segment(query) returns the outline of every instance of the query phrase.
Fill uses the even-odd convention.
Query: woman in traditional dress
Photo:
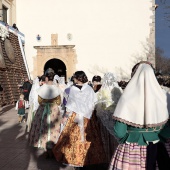
[[[103,78],[102,79],[101,88],[96,92],[97,96],[98,99],[95,107],[96,113],[97,116],[100,123],[100,130],[105,151],[107,157],[108,163],[111,161],[112,155],[116,148],[118,144],[118,142],[114,135],[113,130],[114,125],[114,121],[112,117],[113,114],[118,101],[122,93],[122,89],[120,88],[114,75],[110,72],[106,73],[105,73]],[[101,82],[101,78],[99,79],[97,79],[97,75],[95,79],[96,81],[100,80]],[[98,84],[100,83],[95,83]]]
[[[166,81],[164,79],[159,76],[157,79],[161,87],[165,92],[167,96],[168,107],[169,113],[170,115],[170,90],[168,82],[167,84]],[[164,130],[160,133],[166,138],[165,142],[165,146],[169,156],[169,160],[170,158],[170,118],[167,124],[167,128],[165,129],[164,127]],[[160,150],[163,148],[158,149]],[[164,158],[165,160],[165,157]]]
[[[65,106],[67,103],[67,102],[69,95],[70,89],[73,84],[73,78],[71,78],[69,82],[67,84],[67,88],[65,88],[63,95],[63,102],[64,108]]]
[[[116,107],[113,117],[116,121],[113,129],[115,134],[119,139],[120,144],[118,146],[113,156],[110,166],[109,170],[146,170],[155,170],[157,161],[159,169],[167,170],[168,166],[168,163],[165,158],[158,156],[158,146],[162,144],[160,141],[162,138],[161,132],[164,128],[167,121],[169,117],[167,106],[167,98],[164,92],[158,83],[154,74],[154,71],[150,63],[144,61],[137,64],[133,69],[132,78],[125,89]]]
[[[70,89],[69,95],[66,106],[66,114],[63,120],[64,122],[66,121],[64,128],[61,134],[57,143],[53,148],[53,152],[57,161],[61,162],[61,163],[76,167],[80,167],[88,165],[106,163],[106,159],[102,143],[99,127],[97,122],[95,118],[92,114],[95,106],[96,98],[95,94],[92,88],[87,84],[88,80],[86,74],[82,71],[77,71],[74,75],[74,85]]]
[[[60,123],[61,117],[59,107],[61,102],[60,91],[58,87],[53,83],[54,73],[47,73],[46,75],[48,79],[48,83],[43,85],[39,88],[37,92],[38,94],[38,101],[40,105],[34,117],[30,131],[29,137],[29,141],[30,145],[36,147],[41,148],[48,151],[46,155],[50,157],[53,155],[52,154],[51,150],[53,146],[57,141],[60,131]]]
[[[40,79],[40,86],[42,86],[42,85],[47,83],[48,81],[48,77],[47,79],[46,75],[42,75],[39,79]]]
[[[74,82],[73,79],[73,75],[70,80],[67,84],[67,89],[66,87],[63,93],[63,97],[62,108],[64,110],[64,114],[66,111],[66,107],[64,106],[66,106],[70,91],[71,88]]]
[[[94,92],[98,92],[100,89],[102,85],[101,82],[101,77],[99,75],[95,75],[92,79],[92,86],[94,90]]]
[[[31,127],[31,124],[37,109],[38,109],[39,105],[38,100],[38,95],[37,91],[39,87],[40,89],[40,84],[39,79],[37,76],[33,82],[33,83],[29,96],[29,101],[30,107],[28,112],[27,121],[27,132],[29,132]]]

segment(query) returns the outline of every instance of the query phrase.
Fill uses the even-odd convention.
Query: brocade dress
[[[46,95],[47,96],[46,99],[45,99],[40,96],[41,94],[39,94],[38,99],[39,104],[40,104],[38,109],[33,119],[29,135],[29,143],[31,146],[41,148],[45,150],[48,149],[52,149],[53,145],[56,143],[60,132],[60,128],[61,118],[59,107],[61,102],[61,98],[59,93],[57,92],[58,88],[54,85],[46,85],[44,84],[41,91],[46,90],[47,94]],[[48,92],[53,92],[52,95],[48,95],[51,94]],[[43,93],[42,96],[46,97],[45,96]]]
[[[106,157],[102,141],[99,125],[97,121],[97,117],[93,114],[93,110],[92,110],[90,119],[83,116],[83,133],[79,124],[76,120],[78,114],[74,111],[71,112],[67,121],[64,128],[61,133],[57,143],[56,144],[53,149],[53,152],[57,161],[61,163],[66,164],[71,166],[80,167],[89,165],[107,163]],[[81,102],[82,105],[88,105],[88,102],[91,101],[90,98],[91,94],[93,96],[94,91],[93,90],[89,85],[84,85],[83,89],[82,91],[80,87],[76,87],[75,85],[71,87],[69,96],[68,101],[66,107],[70,101],[69,100],[72,96],[72,90],[76,90],[80,95],[84,95],[83,93],[87,94],[86,92],[87,88],[90,92],[90,95],[87,95],[87,96],[86,100],[87,101]],[[78,100],[84,100],[78,94],[77,99]],[[84,139],[83,141],[82,139],[82,134]],[[87,100],[88,99],[90,100],[88,101]]]

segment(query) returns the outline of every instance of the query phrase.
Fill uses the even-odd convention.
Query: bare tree
[[[141,42],[142,50],[140,53],[136,53],[132,54],[131,61],[131,68],[136,64],[141,61],[148,61],[152,63],[154,67],[155,65],[155,45],[154,47],[153,43],[149,42],[149,39],[147,39],[145,43],[143,42]]]
[[[103,74],[109,71],[107,70],[109,69],[102,67],[101,67],[98,65],[94,65],[89,68],[91,69],[88,69],[89,72],[94,75],[98,75]]]
[[[169,74],[170,72],[170,58],[166,58],[168,57],[164,56],[164,52],[159,46],[158,48],[157,46],[155,55],[156,61],[156,70],[164,74]]]

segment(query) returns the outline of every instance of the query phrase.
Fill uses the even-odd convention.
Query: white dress
[[[27,121],[27,132],[31,131],[30,130],[32,121],[34,117],[35,113],[39,106],[38,99],[38,95],[37,90],[40,88],[38,76],[33,82],[33,83],[29,96],[29,101],[30,107],[28,112]]]

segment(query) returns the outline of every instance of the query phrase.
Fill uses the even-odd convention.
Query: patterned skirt
[[[147,146],[139,146],[138,144],[134,143],[127,144],[125,143],[123,144],[119,144],[116,150],[116,151],[113,156],[112,160],[110,164],[109,170],[145,170],[146,168],[146,160]]]
[[[73,113],[68,119],[68,120],[60,136],[58,141],[54,147],[53,152],[57,161],[61,163],[66,164],[71,166],[80,167],[88,165],[97,164],[107,163],[106,155],[105,154],[103,145],[100,132],[99,125],[97,121],[97,117],[93,114],[91,119],[84,118],[84,141],[81,141],[80,129],[77,123],[74,122],[75,117],[77,113]]]
[[[51,104],[48,110],[45,105],[40,105],[34,117],[32,122],[28,140],[29,140],[29,143],[31,146],[41,148],[45,150],[48,149],[52,149],[52,148],[57,141],[60,133],[60,129],[61,117],[57,104]]]

